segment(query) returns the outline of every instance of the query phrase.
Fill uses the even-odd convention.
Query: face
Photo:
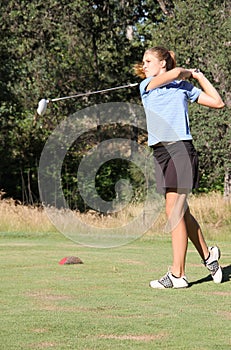
[[[148,52],[144,54],[143,61],[143,68],[146,78],[152,76],[156,76],[166,71],[165,65],[166,67],[166,65],[164,60],[160,61],[154,53],[152,53]]]

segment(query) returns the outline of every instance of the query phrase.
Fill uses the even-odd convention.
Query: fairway
[[[150,279],[162,276],[171,263],[171,242],[169,237],[144,238],[122,247],[111,249],[96,249],[80,246],[60,235],[55,233],[36,236],[7,234],[0,235],[0,259],[1,265],[0,278],[1,282],[0,293],[1,321],[0,332],[1,350],[61,349],[100,350],[137,349],[212,350],[231,349],[231,242],[218,242],[222,252],[221,263],[224,270],[224,282],[218,285],[214,284],[207,271],[203,266],[193,246],[189,245],[186,274],[191,283],[190,288],[179,290],[154,290],[148,287]],[[59,260],[70,255],[79,257],[85,264],[79,265],[58,265]]]

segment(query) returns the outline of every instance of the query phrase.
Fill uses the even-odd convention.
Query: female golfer
[[[190,212],[187,201],[187,196],[192,189],[198,187],[198,157],[192,142],[188,114],[188,101],[214,108],[223,108],[224,104],[219,94],[203,73],[196,69],[186,69],[176,66],[175,53],[162,47],[154,47],[147,50],[144,54],[142,64],[135,65],[135,73],[144,79],[140,85],[140,92],[146,116],[148,135],[148,144],[153,150],[155,165],[156,180],[157,190],[165,194],[166,204],[167,224],[171,232],[172,238],[173,264],[169,272],[158,280],[154,280],[149,283],[152,288],[185,288],[189,286],[185,273],[185,262],[188,242],[188,238],[192,241],[202,259],[204,264],[210,272],[215,283],[222,283],[222,270],[219,265],[220,251],[218,247],[208,247],[205,241],[199,225]],[[201,88],[196,87],[185,79],[196,79]]]

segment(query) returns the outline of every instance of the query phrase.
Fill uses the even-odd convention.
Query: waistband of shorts
[[[182,142],[185,144],[190,143],[191,145],[192,141],[193,140],[179,140],[181,141],[176,141],[164,142],[160,142],[154,145],[149,146],[153,149],[155,149],[161,147],[166,147]]]

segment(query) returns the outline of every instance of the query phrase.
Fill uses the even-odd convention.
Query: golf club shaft
[[[56,98],[49,100],[47,100],[53,102],[62,100],[75,98],[85,96],[96,94],[102,93],[115,90],[131,87],[137,86],[139,84],[137,83],[132,83],[134,84],[129,84],[116,87],[112,88],[105,89],[91,92],[82,93],[74,95],[72,95],[64,97]]]

